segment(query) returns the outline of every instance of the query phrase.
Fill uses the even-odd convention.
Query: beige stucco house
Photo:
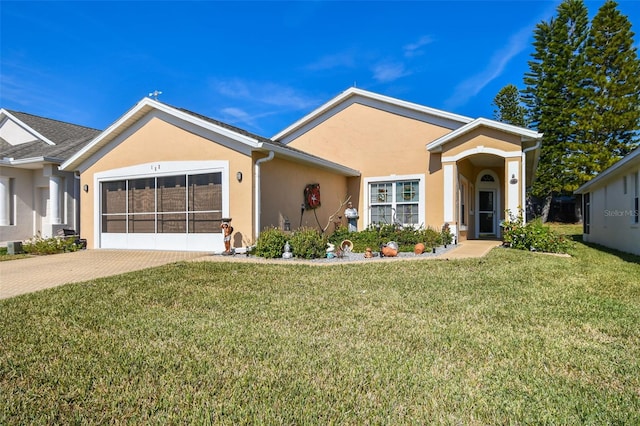
[[[640,255],[640,146],[622,159],[576,190],[575,193],[582,195],[583,211],[583,240],[634,254]]]
[[[220,225],[223,219],[230,219],[234,229],[232,244],[239,251],[255,242],[260,231],[266,227],[311,226],[328,221],[330,207],[339,201],[327,196],[315,213],[300,213],[305,185],[318,183],[326,194],[346,194],[347,177],[359,175],[356,170],[309,154],[186,110],[173,107],[146,97],[60,167],[64,171],[79,171],[81,188],[81,221],[88,248],[111,248],[177,250],[222,252],[224,245]]]
[[[481,118],[473,119],[357,89],[351,88],[273,137],[276,141],[357,170],[361,175],[348,178],[348,191],[360,211],[359,229],[378,223],[395,223],[440,229],[446,222],[458,240],[500,236],[500,222],[506,218],[507,210],[517,215],[525,205],[525,189],[531,184],[539,156],[541,134],[531,130]]]
[[[38,235],[47,238],[55,235],[63,229],[68,228],[80,233],[79,212],[79,182],[73,171],[60,171],[59,166],[100,133],[98,130],[34,115],[2,108],[0,112],[0,244],[5,247],[7,242],[22,241]]]
[[[326,228],[333,220],[332,215],[344,208],[342,204],[349,196],[359,212],[358,229],[374,224],[385,223],[439,228],[447,222],[458,239],[500,237],[500,222],[509,210],[515,213],[525,204],[525,187],[531,183],[538,158],[541,133],[485,119],[474,119],[351,88],[268,140],[267,139],[192,112],[145,98],[60,167],[65,171],[77,171],[80,175],[83,237],[88,240],[88,248],[136,248],[223,251],[220,222],[231,217],[234,230],[232,245],[239,249],[254,244],[261,230],[271,226],[294,230],[299,227]],[[311,211],[305,191],[311,187],[319,192],[321,204]]]

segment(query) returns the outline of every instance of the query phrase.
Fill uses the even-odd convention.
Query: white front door
[[[478,215],[479,235],[496,235],[496,220],[497,216],[496,205],[496,191],[492,189],[481,189],[478,194]]]

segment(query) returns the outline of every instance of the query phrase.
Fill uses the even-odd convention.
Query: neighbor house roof
[[[242,129],[182,108],[178,108],[149,98],[144,98],[104,131],[95,137],[92,141],[61,165],[62,170],[78,170],[83,163],[91,158],[103,148],[113,141],[150,113],[156,112],[169,121],[187,130],[208,138],[215,136],[216,142],[248,155],[252,152],[267,152],[272,151],[280,156],[304,163],[327,169],[348,176],[360,176],[358,171],[297,150],[280,143],[254,134]]]
[[[614,164],[600,173],[595,177],[578,188],[574,193],[579,194],[589,193],[592,187],[603,181],[608,177],[619,171],[623,171],[624,169],[633,167],[635,165],[640,164],[640,146]]]
[[[351,105],[357,103],[388,112],[430,123],[453,130],[473,121],[472,118],[424,106],[352,87],[342,93],[272,137],[272,139],[286,144],[303,134],[327,119]]]
[[[0,123],[5,123],[8,119],[25,135],[29,136],[28,140],[17,143],[0,136],[0,164],[27,167],[43,163],[55,163],[59,164],[65,161],[77,152],[86,144],[99,134],[99,130],[30,114],[0,108]]]

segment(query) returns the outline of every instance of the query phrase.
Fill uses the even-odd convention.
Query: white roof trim
[[[359,171],[301,152],[281,147],[274,143],[264,142],[239,133],[193,115],[148,98],[144,98],[131,109],[77,153],[60,166],[60,170],[74,170],[122,134],[133,125],[153,111],[157,110],[197,127],[207,130],[236,141],[253,150],[262,150],[273,151],[283,156],[337,172],[347,176],[360,176]]]
[[[61,170],[72,168],[76,168],[83,162],[137,121],[154,109],[166,113],[179,119],[235,140],[252,148],[257,148],[260,142],[256,139],[248,136],[237,133],[231,130],[154,100],[149,98],[144,98],[108,128],[101,133],[82,149],[60,166]]]
[[[13,121],[19,126],[39,139],[49,145],[53,146],[57,145],[55,143],[44,136],[20,120],[8,111],[2,107],[0,110],[0,116],[4,115]]]
[[[543,134],[537,132],[532,130],[489,119],[479,118],[433,141],[426,145],[426,149],[433,152],[440,152],[442,148],[442,145],[471,131],[481,126],[483,126],[520,136],[524,140],[538,140],[542,138]]]
[[[499,156],[503,158],[521,158],[522,154],[522,151],[506,151],[494,148],[481,146],[477,146],[473,148],[468,149],[453,156],[443,156],[441,159],[442,162],[456,162],[462,159],[472,155],[481,154],[489,154]]]
[[[640,156],[640,146],[633,151],[617,162],[613,165],[601,172],[595,177],[589,181],[585,183],[573,192],[576,194],[583,194],[589,192],[590,187],[605,179],[607,177],[613,174],[620,169],[630,163],[635,159]]]
[[[281,140],[285,144],[293,138],[292,136],[298,133],[307,126],[311,124],[315,121],[322,121],[323,117],[328,114],[334,109],[349,99],[358,97],[364,100],[368,100],[376,104],[381,108],[390,112],[398,113],[400,108],[411,111],[417,114],[429,115],[439,119],[454,122],[458,125],[462,125],[471,122],[472,118],[452,113],[401,100],[352,87],[348,89],[272,137],[273,140]]]

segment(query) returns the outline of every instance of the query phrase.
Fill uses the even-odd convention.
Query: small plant
[[[437,231],[437,230],[430,227],[420,230],[420,239],[423,244],[428,248],[438,247],[438,246],[442,245],[442,233]]]
[[[449,224],[445,223],[442,228],[441,231],[441,241],[443,245],[447,245],[452,243],[453,241],[453,235],[450,230]]]
[[[327,239],[320,234],[315,228],[302,228],[297,230],[296,230],[289,240],[292,247],[292,252],[295,257],[309,259],[320,258],[326,256]]]
[[[23,243],[23,249],[25,253],[37,255],[44,255],[78,251],[82,247],[78,244],[77,244],[74,238],[68,238],[56,236],[57,237],[43,238],[39,232],[37,235]]]
[[[268,228],[261,233],[257,241],[255,251],[256,256],[267,258],[280,258],[284,251],[284,246],[287,241],[287,236],[284,232],[277,228]]]
[[[510,214],[510,219],[502,223],[503,231],[503,241],[505,246],[516,249],[554,253],[566,253],[572,246],[572,242],[566,237],[555,232],[548,227],[544,225],[540,219],[536,219],[527,223],[524,223],[522,212],[517,216]]]

